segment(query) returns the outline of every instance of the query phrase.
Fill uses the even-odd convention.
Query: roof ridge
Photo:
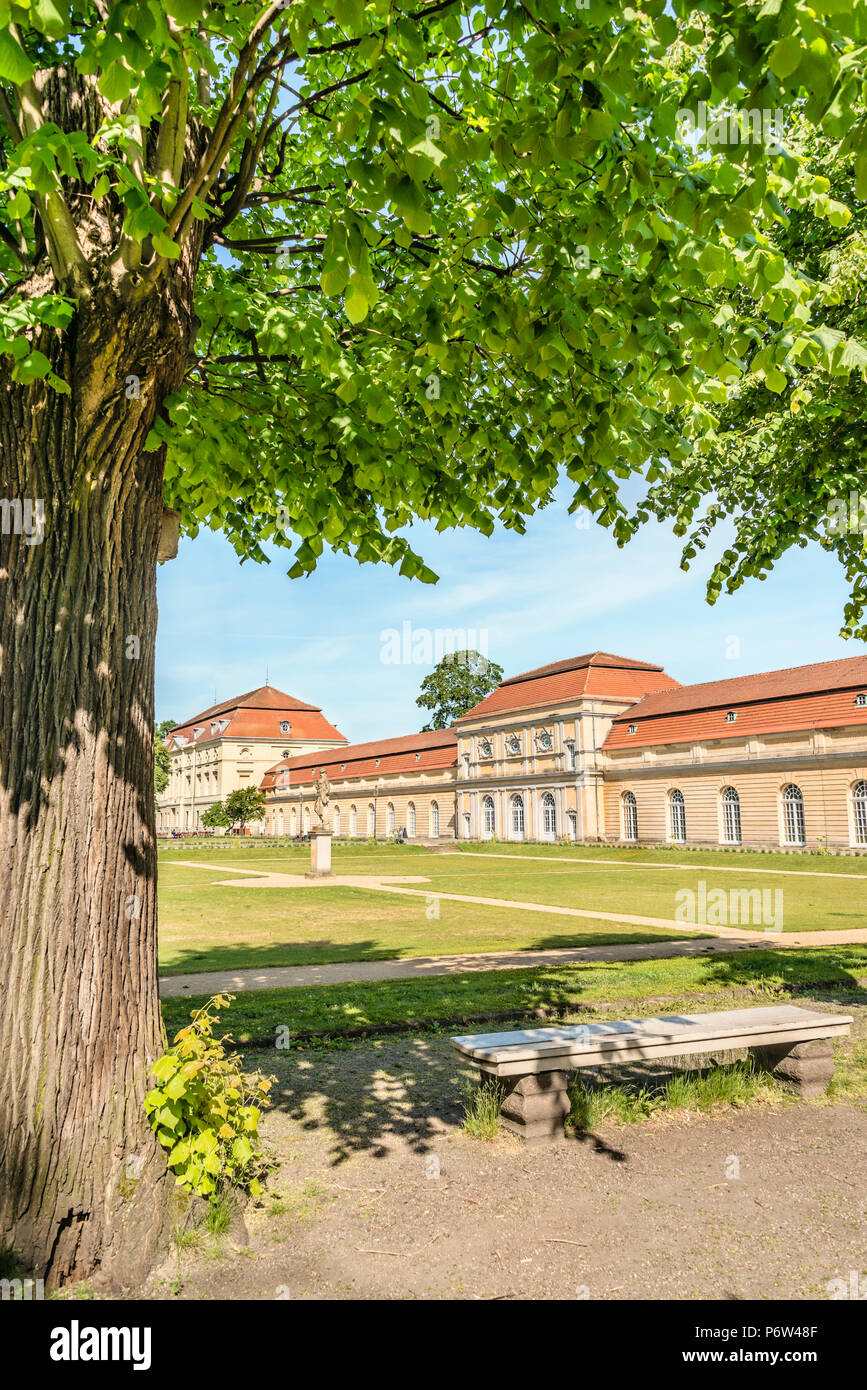
[[[594,666],[609,666],[613,664],[616,668],[640,670],[656,670],[661,672],[665,669],[660,665],[604,651],[600,649],[573,657],[547,663],[517,674],[500,682],[501,686],[511,685],[552,673]]]
[[[280,760],[269,769],[299,767],[303,765],[314,765],[320,762],[341,762],[362,760],[375,754],[384,755],[390,752],[408,751],[417,740],[422,740],[422,746],[437,746],[437,740],[435,736],[439,736],[439,746],[445,746],[451,742],[457,743],[457,733],[451,727],[444,730],[428,730],[393,737],[389,739],[372,740],[356,744],[347,744],[314,752],[294,755],[289,758]],[[393,745],[405,745],[397,749]]]
[[[322,712],[322,707],[306,703],[291,695],[274,687],[264,685],[211,706],[200,712],[175,724],[172,731],[178,730],[228,711],[244,707],[248,708],[279,709],[284,708],[288,710],[295,709],[310,712]],[[252,699],[267,690],[287,703],[256,705],[250,703]]]
[[[674,689],[648,692],[628,710],[614,716],[613,722],[623,722],[642,715],[641,706],[661,696],[668,697],[674,707],[671,711],[659,710],[659,714],[683,712],[684,702],[707,691],[708,704],[690,703],[687,707],[695,710],[710,709],[728,703],[735,703],[740,691],[749,683],[756,683],[750,694],[740,694],[739,703],[750,704],[795,698],[810,693],[824,693],[827,689],[821,682],[821,674],[831,668],[843,669],[841,675],[848,675],[848,668],[852,668],[852,685],[862,685],[867,675],[867,653],[860,653],[850,657],[833,658],[824,662],[805,663],[800,665],[750,673],[681,686]],[[816,684],[799,689],[782,688],[772,692],[762,687],[762,683],[772,683],[779,678],[816,671]],[[856,674],[857,663],[865,664],[865,669],[859,678]],[[835,689],[846,689],[846,679],[836,685]],[[647,717],[654,717],[652,705]]]

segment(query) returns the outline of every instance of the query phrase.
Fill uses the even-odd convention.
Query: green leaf
[[[162,233],[158,232],[152,235],[152,240],[155,251],[161,256],[167,259],[174,260],[178,259],[180,255],[180,248],[177,243],[172,240]]]
[[[796,35],[790,35],[778,40],[770,54],[769,61],[769,67],[776,76],[783,79],[795,72],[801,61],[804,51],[801,44],[800,37]]]
[[[20,85],[30,79],[35,72],[35,68],[17,40],[6,29],[0,29],[0,78],[16,85]]]

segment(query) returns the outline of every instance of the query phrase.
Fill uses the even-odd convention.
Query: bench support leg
[[[770,1072],[779,1080],[794,1090],[803,1098],[807,1099],[816,1097],[824,1093],[833,1075],[834,1069],[831,1039],[816,1039],[799,1043],[763,1046],[749,1049],[759,1065]]]
[[[506,1130],[516,1135],[528,1143],[551,1143],[565,1139],[564,1121],[571,1109],[568,1091],[569,1073],[565,1071],[548,1071],[519,1078],[500,1078],[508,1090],[501,1107],[501,1121]]]

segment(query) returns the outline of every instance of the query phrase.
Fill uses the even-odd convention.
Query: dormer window
[[[628,734],[633,735],[637,732],[637,725],[633,723],[628,726]]]
[[[291,726],[289,721],[284,720],[280,722],[279,729],[280,733],[285,735],[290,732]]]
[[[195,727],[193,731],[193,735],[194,741],[198,739],[201,735],[204,730],[200,727]]]
[[[380,766],[381,760],[378,756],[375,760],[375,765],[376,767]]]
[[[855,705],[861,707],[867,706],[867,693],[861,692],[855,695]]]
[[[344,763],[342,764],[341,765],[341,770],[343,773],[346,769],[346,764]]]
[[[418,751],[415,755],[415,760],[417,763],[420,759],[420,754]]]
[[[735,723],[737,716],[737,711],[729,710],[726,714],[726,723]]]

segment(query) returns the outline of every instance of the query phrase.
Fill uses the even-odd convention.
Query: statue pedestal
[[[323,826],[313,828],[310,832],[311,856],[310,870],[304,876],[308,878],[331,876],[331,854],[332,832]]]

